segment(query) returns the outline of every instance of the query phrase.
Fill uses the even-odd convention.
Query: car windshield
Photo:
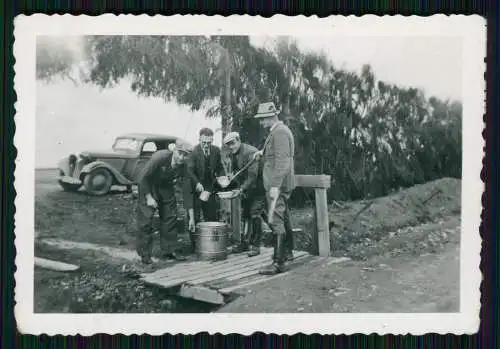
[[[135,151],[139,148],[140,142],[139,140],[131,138],[118,138],[115,142],[113,146],[113,149],[127,150],[131,151]]]

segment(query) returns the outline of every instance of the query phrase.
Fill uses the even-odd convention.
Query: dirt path
[[[358,313],[381,312],[387,313],[396,312],[459,312],[459,247],[455,245],[447,248],[445,252],[438,255],[430,254],[416,258],[376,258],[367,262],[348,262],[341,265],[321,266],[297,269],[294,274],[243,290],[244,296],[218,310],[218,312],[247,313],[262,312],[280,313],[295,312],[354,312]]]

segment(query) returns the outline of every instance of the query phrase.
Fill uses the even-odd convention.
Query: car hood
[[[117,150],[110,149],[106,150],[89,150],[81,152],[80,153],[81,156],[86,157],[90,157],[99,159],[106,158],[131,158],[135,156],[133,152],[125,150]]]

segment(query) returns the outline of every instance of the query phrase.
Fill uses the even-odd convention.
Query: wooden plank
[[[327,198],[327,194],[326,189],[317,188],[315,191],[316,217],[316,233],[318,253],[321,256],[330,256],[330,243],[329,224],[328,215]]]
[[[209,269],[230,263],[234,264],[249,257],[245,254],[239,254],[237,255],[230,255],[227,260],[215,261],[195,261],[186,263],[180,262],[171,267],[168,267],[160,269],[151,273],[147,273],[143,274],[144,276],[157,277],[169,276],[178,275],[181,273],[192,272],[200,272],[203,270]],[[269,256],[272,252],[266,251]]]
[[[202,275],[207,275],[207,273],[212,272],[220,273],[221,271],[239,268],[243,265],[260,261],[265,262],[270,256],[260,255],[261,258],[255,257],[248,257],[248,260],[244,260],[237,264],[229,264],[222,267],[216,267],[198,272],[189,273],[177,276],[170,278],[168,276],[162,277],[150,277],[146,276],[141,279],[146,282],[150,282],[165,287],[172,287],[198,278]]]
[[[193,285],[197,285],[205,283],[205,282],[217,280],[243,273],[253,270],[257,270],[266,266],[272,263],[272,261],[264,259],[260,259],[250,263],[246,264],[239,268],[227,268],[224,270],[218,270],[210,275],[192,280],[189,281],[189,284]]]
[[[242,274],[254,273],[258,273],[259,269],[271,263],[271,261],[262,260],[251,263],[244,265],[240,268],[234,269],[227,269],[223,272],[217,272],[195,280],[189,281],[189,285],[198,285],[203,283],[217,280],[222,279],[226,279],[230,277],[235,277]],[[305,251],[296,257],[298,258],[308,255]]]
[[[47,259],[38,257],[35,257],[35,265],[39,267],[52,270],[65,272],[78,270],[80,267],[76,265],[61,262]]]
[[[226,260],[216,261],[203,261],[197,260],[190,262],[178,262],[173,266],[157,270],[151,273],[145,273],[140,276],[147,277],[168,277],[185,273],[198,272],[202,272],[208,269],[212,269],[216,267],[228,264],[237,264],[241,261],[249,258],[245,252],[240,254],[235,254],[229,255]],[[271,256],[273,252],[273,248],[261,248],[261,255],[266,255]]]
[[[216,290],[204,287],[186,285],[182,285],[178,293],[180,297],[193,299],[213,304],[221,305],[225,304],[224,296]]]
[[[323,188],[327,189],[331,187],[331,177],[328,175],[295,175],[295,180],[296,186],[300,187],[317,188]]]
[[[240,282],[246,282],[250,278],[258,274],[258,270],[252,270],[247,271],[222,279],[211,280],[203,284],[211,288],[218,289],[232,286],[236,283]],[[318,258],[307,253],[304,253],[304,255],[296,255],[293,261],[287,263],[289,267],[293,268],[298,265],[304,265],[310,260]]]
[[[221,287],[218,291],[222,294],[227,295],[238,289],[244,288],[250,286],[275,279],[287,275],[292,270],[289,270],[284,273],[278,274],[271,276],[263,275],[259,275],[253,278],[246,280],[235,285],[229,285]],[[311,258],[310,262],[315,262],[317,263],[325,261],[325,258],[321,258],[312,256],[309,255],[301,257],[300,263],[294,261],[289,265],[291,266],[302,263],[307,263],[309,258]]]
[[[228,287],[221,289],[218,290],[219,293],[226,295],[228,295],[235,291],[235,290],[247,287],[258,284],[263,282],[268,281],[282,277],[286,275],[288,275],[289,271],[283,273],[270,276],[263,275],[259,275],[259,276],[247,282]]]
[[[272,280],[289,274],[292,270],[288,270],[283,273],[270,276],[268,275],[258,275],[252,278],[249,278],[245,280],[240,280],[240,282],[235,285],[229,282],[218,287],[220,293],[227,295],[236,290],[242,288],[254,285],[266,281]],[[295,266],[298,264],[304,264],[309,263],[320,264],[330,258],[324,258],[308,255],[301,258],[300,261],[293,261],[288,265],[291,267]]]
[[[255,259],[257,258],[253,257],[246,262],[236,265],[229,265],[222,268],[214,268],[214,269],[204,273],[189,274],[182,276],[171,278],[166,278],[151,280],[156,282],[164,287],[172,287],[181,283],[191,282],[197,280],[201,279],[206,280],[214,280],[218,278],[217,275],[230,271],[239,270],[248,266],[252,265],[259,264],[263,265],[270,262],[265,258]]]
[[[227,277],[228,282],[229,281],[233,281],[241,279],[256,274],[255,270],[252,270],[250,271],[238,274],[234,276]],[[294,264],[299,264],[296,262],[302,261],[307,258],[311,256],[307,254],[305,254],[295,257],[295,259],[291,262]],[[292,266],[292,264],[288,265],[291,266]]]
[[[264,259],[269,258],[273,255],[271,251],[265,251],[267,252],[255,257],[251,257],[251,258],[246,255],[242,258],[235,260],[231,261],[227,261],[223,263],[214,263],[210,265],[206,265],[202,267],[195,265],[184,268],[181,267],[169,272],[168,268],[162,270],[162,273],[143,274],[143,277],[152,279],[153,278],[157,279],[178,278],[185,278],[187,274],[191,277],[195,277],[198,275],[204,275],[215,270],[223,268],[232,267],[247,263],[250,259],[260,258]]]

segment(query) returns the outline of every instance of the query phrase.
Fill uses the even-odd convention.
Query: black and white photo
[[[482,19],[474,16],[391,17],[237,17],[54,16],[36,15],[16,18],[15,30],[16,149],[16,318],[21,332],[36,334],[151,333],[300,333],[473,333],[478,328],[480,303],[480,236],[483,142],[485,29]]]

